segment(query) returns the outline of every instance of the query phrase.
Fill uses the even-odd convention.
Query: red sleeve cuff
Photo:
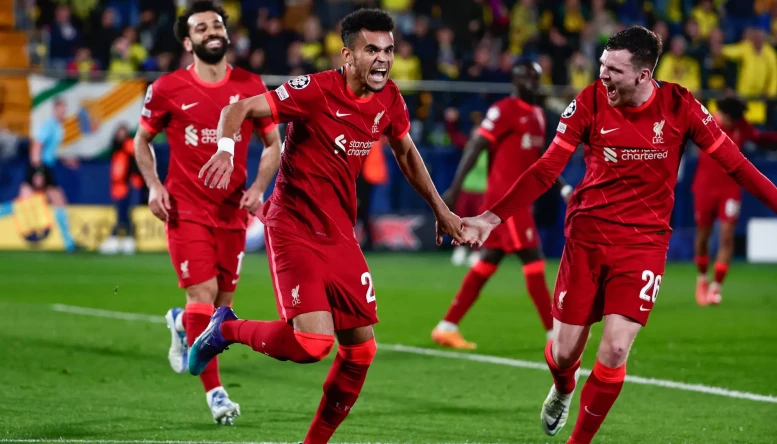
[[[145,130],[154,135],[155,135],[162,131],[156,129],[148,122],[143,119],[142,118],[139,122],[140,126],[142,126]]]
[[[726,134],[721,134],[719,138],[709,147],[705,149],[702,149],[702,151],[707,152],[705,153],[710,154],[716,151],[723,143],[727,138]]]
[[[404,129],[396,139],[396,140],[400,140],[404,138],[409,132],[411,128],[411,124],[409,122],[407,126],[405,129]]]
[[[495,143],[496,142],[496,138],[492,133],[485,129],[481,127],[479,127],[477,132],[479,132],[477,133],[491,142],[491,143]]]
[[[263,135],[265,135],[269,133],[275,129],[277,125],[274,123],[270,123],[260,129],[260,133]]]
[[[574,145],[564,140],[558,136],[556,136],[552,142],[552,143],[557,145],[569,151],[573,151],[573,153],[576,149],[576,145]]]
[[[265,92],[265,96],[272,113],[272,120],[275,124],[280,123],[279,121],[276,103],[275,102],[275,98],[273,97],[273,93],[274,92],[270,91],[266,93]]]

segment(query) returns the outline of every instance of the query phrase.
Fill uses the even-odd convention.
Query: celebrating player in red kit
[[[555,139],[542,158],[524,173],[502,199],[479,217],[464,219],[467,243],[477,245],[483,242],[494,227],[525,207],[551,186],[581,142],[585,144],[586,175],[573,194],[567,211],[565,232],[567,239],[559,270],[553,301],[554,339],[548,342],[545,355],[555,382],[541,409],[541,423],[546,434],[555,435],[565,425],[577,379],[581,356],[586,344],[591,324],[604,319],[604,327],[595,365],[582,390],[579,415],[568,444],[589,444],[620,393],[626,374],[626,361],[633,341],[654,307],[662,280],[671,231],[669,220],[672,210],[679,163],[687,140],[692,140],[742,186],[777,213],[777,188],[746,159],[735,144],[722,132],[713,118],[688,90],[675,84],[657,82],[651,77],[662,48],[660,37],[643,27],[631,27],[614,35],[607,41],[601,58],[600,79],[583,90],[562,114]]]
[[[517,63],[513,70],[514,96],[500,100],[490,108],[476,135],[467,145],[451,186],[443,198],[449,203],[455,201],[467,174],[474,166],[481,151],[488,150],[489,155],[488,181],[484,205],[489,206],[495,203],[507,192],[516,178],[538,160],[545,145],[546,132],[544,111],[536,105],[537,93],[542,72],[540,66],[533,62],[525,61]],[[533,215],[533,207],[529,205],[494,230],[486,241],[481,256],[465,277],[461,287],[444,318],[432,332],[432,339],[442,346],[465,349],[475,349],[475,344],[465,340],[459,330],[458,325],[477,299],[483,287],[496,270],[506,254],[516,253],[523,263],[523,270],[529,294],[539,314],[545,330],[550,334],[554,325],[551,314],[550,295],[545,278],[545,264]],[[566,200],[572,190],[560,176],[556,183]]]
[[[347,64],[339,69],[295,78],[266,94],[250,98],[224,108],[219,125],[219,150],[200,172],[209,187],[231,186],[231,163],[235,132],[245,119],[271,117],[276,122],[289,122],[280,170],[273,195],[262,209],[269,263],[281,321],[240,321],[229,307],[218,307],[208,328],[195,342],[190,351],[189,370],[196,375],[214,357],[233,343],[241,343],[276,359],[304,363],[318,362],[330,353],[337,337],[340,346],[324,385],[324,394],[304,442],[308,444],[326,443],[354,405],[376,352],[373,327],[377,322],[375,285],[354,233],[356,210],[355,182],[365,157],[374,143],[386,135],[403,174],[434,211],[438,225],[438,245],[446,233],[463,242],[461,220],[449,210],[438,194],[411,138],[408,111],[396,85],[388,79],[393,62],[393,20],[385,11],[362,8],[342,20],[343,58]]]
[[[695,261],[699,271],[696,288],[696,300],[700,306],[720,304],[722,299],[722,284],[727,272],[733,255],[735,230],[740,211],[742,196],[741,187],[709,156],[700,154],[692,186],[694,198],[694,213],[696,225],[695,248]],[[719,112],[717,118],[721,128],[741,150],[744,143],[749,141],[762,146],[777,146],[777,132],[760,132],[744,119],[745,103],[734,97],[728,97],[717,102]],[[709,260],[708,245],[715,219],[720,220],[720,240],[714,270],[714,281],[710,284],[707,278]]]
[[[194,64],[161,77],[148,88],[135,141],[137,162],[150,189],[149,206],[153,214],[165,222],[169,252],[178,277],[179,286],[186,290],[186,309],[174,308],[168,311],[166,318],[173,339],[168,358],[174,370],[180,373],[187,371],[188,347],[207,326],[216,306],[231,306],[244,255],[248,211],[254,213],[262,204],[263,193],[277,170],[280,156],[280,135],[271,119],[252,119],[235,128],[234,170],[229,188],[213,189],[205,187],[197,177],[201,166],[212,155],[217,143],[218,114],[223,106],[265,92],[266,88],[260,77],[243,70],[231,68],[224,59],[229,43],[226,31],[226,16],[222,8],[212,1],[196,1],[176,20],[175,33],[186,50],[193,53]],[[239,405],[230,400],[220,381],[218,363],[214,360],[201,374],[208,405],[217,424],[230,424],[239,413]],[[265,147],[256,181],[246,190],[246,168],[248,145],[254,130],[261,134]],[[158,179],[151,141],[162,130],[167,132],[170,148],[170,164],[164,185]]]

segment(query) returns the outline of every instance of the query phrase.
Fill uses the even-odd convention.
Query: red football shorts
[[[180,288],[184,288],[207,281],[216,276],[219,291],[234,292],[238,282],[243,259],[246,239],[246,230],[238,230],[215,228],[184,220],[173,221],[165,224],[168,247],[172,262],[178,276]]]
[[[711,227],[717,219],[725,223],[735,223],[739,217],[741,205],[742,195],[741,189],[737,187],[736,189],[711,190],[711,192],[694,193],[694,214],[696,225],[702,227]]]
[[[565,245],[557,278],[552,311],[553,316],[561,322],[576,325],[589,325],[600,321],[604,315],[617,314],[630,318],[644,326],[654,306],[659,290],[664,272],[667,253],[667,248],[645,246],[635,247],[595,244],[568,239]]]
[[[514,215],[495,228],[483,244],[484,248],[500,250],[509,253],[527,249],[537,248],[540,244],[537,230],[533,215],[533,211],[532,207],[527,207]]]
[[[482,212],[481,209],[483,203],[484,195],[479,193],[461,191],[458,196],[454,206],[454,213],[461,217],[473,217],[478,215]]]
[[[297,235],[287,230],[265,226],[265,239],[269,265],[274,287],[278,312],[282,319],[289,323],[297,315],[317,311],[328,311],[332,313],[335,330],[343,330],[378,324],[377,310],[374,285],[367,263],[356,240],[333,244],[319,244]]]

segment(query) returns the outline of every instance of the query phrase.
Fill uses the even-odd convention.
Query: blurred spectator
[[[539,30],[537,24],[539,18],[539,14],[535,0],[520,0],[512,9],[511,14],[509,32],[509,49],[513,54],[518,55],[535,52],[539,34]]]
[[[394,80],[422,80],[421,64],[420,59],[413,53],[413,47],[410,42],[404,40],[399,42],[395,57],[391,75]]]
[[[111,58],[111,51],[114,41],[120,34],[116,19],[115,12],[112,8],[107,8],[102,12],[99,27],[90,35],[91,51],[96,60],[99,62],[100,66],[104,68],[109,66]]]
[[[291,76],[300,76],[315,71],[314,67],[304,59],[302,51],[303,46],[301,42],[295,41],[288,46],[287,52],[285,73]]]
[[[69,59],[75,55],[75,52],[80,42],[80,34],[72,22],[70,8],[65,5],[59,5],[55,11],[55,21],[50,30],[49,57],[53,67],[63,69],[66,65]]]
[[[148,51],[138,40],[138,34],[134,27],[125,27],[121,35],[125,38],[129,45],[128,51],[130,60],[137,71],[141,65],[146,59],[148,56]]]
[[[429,18],[425,16],[416,17],[412,34],[405,38],[412,45],[414,54],[417,56],[421,63],[422,78],[432,78],[436,77],[437,43],[430,31],[430,27]]]
[[[108,78],[110,80],[120,80],[130,78],[133,76],[137,69],[137,68],[131,56],[130,49],[131,46],[129,41],[125,36],[120,36],[115,41],[111,53],[111,61],[108,70],[109,71]]]
[[[341,21],[338,21],[335,28],[327,33],[324,39],[324,49],[327,55],[331,56],[335,54],[339,55],[343,46],[343,43],[341,35],[342,25]]]
[[[392,15],[395,20],[397,30],[402,35],[406,35],[411,33],[413,29],[413,22],[414,18],[412,12],[413,0],[381,0],[381,7]]]
[[[454,38],[453,29],[446,27],[442,27],[437,33],[438,49],[437,68],[442,77],[451,80],[459,78],[459,64],[456,52],[453,45]]]
[[[722,90],[729,86],[729,71],[730,65],[723,53],[723,41],[724,37],[723,33],[719,28],[715,28],[710,33],[707,45],[708,51],[706,51],[702,60],[702,83],[704,88],[710,90]]]
[[[246,62],[240,66],[245,69],[258,74],[265,74],[267,73],[265,61],[266,61],[264,51],[261,49],[254,49],[251,53]]]
[[[87,80],[95,76],[99,68],[98,63],[92,58],[90,49],[86,47],[81,47],[76,52],[75,58],[67,65],[67,72],[72,75],[76,75],[81,80]]]
[[[707,38],[712,29],[717,27],[719,21],[717,12],[714,9],[713,0],[701,0],[698,6],[694,7],[691,14],[692,18],[698,23],[700,38]]]
[[[357,177],[356,184],[357,206],[357,219],[361,224],[364,235],[363,240],[363,246],[365,250],[369,250],[373,249],[373,228],[370,222],[370,209],[373,191],[374,186],[387,184],[389,178],[387,165],[383,149],[385,139],[381,139],[373,144],[363,163],[361,174]]]
[[[319,19],[313,16],[307,18],[303,27],[303,41],[301,51],[303,57],[307,63],[313,66],[315,71],[321,71],[327,68],[328,63],[324,53],[323,36],[321,26]]]
[[[773,98],[777,96],[777,54],[771,46],[765,43],[765,31],[759,28],[748,28],[745,32],[745,39],[737,43],[724,46],[722,51],[724,56],[739,63],[739,73],[736,91],[741,96],[746,98],[765,97]]]
[[[660,80],[676,83],[687,88],[695,94],[698,94],[701,88],[701,77],[699,63],[694,59],[686,54],[686,41],[684,37],[678,35],[672,38],[670,45],[670,50],[661,56],[656,73],[656,78]]]
[[[569,67],[569,84],[577,93],[594,81],[594,69],[593,64],[590,59],[587,59],[584,54],[578,51],[573,54],[570,60]]]

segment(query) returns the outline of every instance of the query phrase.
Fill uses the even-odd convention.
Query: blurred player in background
[[[558,274],[553,307],[554,337],[547,345],[545,354],[554,382],[541,410],[541,423],[546,435],[556,435],[566,422],[591,324],[605,319],[595,365],[582,390],[578,418],[568,444],[587,444],[591,442],[621,391],[626,375],[626,362],[633,342],[654,307],[662,280],[671,231],[669,220],[672,211],[679,161],[689,138],[742,186],[777,213],[777,188],[744,157],[737,146],[721,131],[714,119],[687,89],[676,84],[657,82],[652,77],[662,46],[660,36],[642,27],[634,26],[609,37],[600,61],[600,79],[584,89],[562,114],[555,139],[542,158],[522,175],[503,198],[480,216],[465,220],[465,237],[477,245],[486,239],[493,228],[521,211],[552,185],[580,143],[585,143],[586,175],[571,197],[567,213],[565,232],[567,239]]]
[[[385,134],[403,174],[434,211],[437,221],[437,241],[440,245],[444,233],[460,240],[461,220],[449,210],[437,192],[411,137],[408,111],[398,88],[389,78],[394,56],[393,19],[383,10],[361,9],[342,19],[343,65],[340,69],[296,77],[272,91],[225,107],[219,125],[219,150],[201,169],[206,185],[220,189],[232,183],[233,136],[244,120],[271,117],[276,123],[289,122],[280,170],[272,196],[262,209],[270,271],[281,321],[240,321],[230,307],[218,307],[206,331],[195,342],[190,351],[189,369],[194,375],[231,344],[240,343],[277,360],[304,363],[319,362],[331,352],[337,339],[339,347],[324,385],[324,394],[306,437],[305,444],[326,443],[351,410],[360,393],[376,351],[373,327],[378,321],[375,284],[354,233],[356,214],[356,178],[372,146]]]
[[[523,61],[513,67],[513,95],[497,102],[490,108],[475,137],[468,143],[451,186],[444,196],[446,203],[454,202],[459,195],[466,176],[476,163],[480,154],[486,150],[489,156],[488,184],[486,189],[484,205],[491,206],[508,191],[514,180],[538,160],[545,145],[546,132],[544,111],[537,104],[539,84],[542,73],[541,68],[535,62]],[[545,276],[545,263],[533,215],[533,208],[530,204],[494,230],[484,244],[478,260],[465,277],[461,287],[451,304],[445,316],[432,332],[432,339],[442,346],[463,349],[474,349],[477,345],[465,340],[459,330],[459,323],[475,302],[485,284],[496,271],[505,255],[515,253],[523,263],[523,271],[529,294],[536,308],[549,339],[552,332],[551,299]],[[573,189],[559,176],[555,183],[566,202]]]
[[[109,237],[102,242],[98,249],[101,254],[115,254],[121,252],[125,254],[133,254],[135,250],[135,233],[130,214],[131,198],[131,188],[138,190],[143,187],[143,180],[134,156],[134,142],[130,135],[129,130],[126,124],[121,124],[117,129],[113,140],[110,167],[110,193],[116,209],[116,222]]]
[[[64,124],[67,108],[66,102],[61,97],[53,100],[53,115],[42,122],[35,132],[30,143],[28,171],[25,180],[20,186],[19,198],[23,199],[32,195],[37,192],[44,192],[48,200],[54,208],[55,219],[60,231],[66,252],[73,252],[79,249],[71,234],[68,215],[66,210],[67,200],[64,192],[56,181],[53,170],[57,160],[57,152],[64,138]],[[66,165],[75,166],[70,160]]]
[[[212,1],[196,1],[179,16],[175,25],[175,34],[186,50],[194,55],[194,64],[162,76],[148,88],[135,141],[135,152],[138,165],[150,190],[149,206],[154,215],[165,222],[168,246],[180,287],[186,289],[186,309],[173,308],[165,315],[173,338],[168,358],[174,370],[180,373],[186,372],[189,346],[206,327],[216,307],[232,305],[233,294],[239,279],[244,253],[248,213],[254,213],[263,202],[263,193],[277,170],[280,156],[280,138],[278,130],[269,118],[246,120],[230,134],[235,138],[234,172],[229,188],[213,189],[204,186],[197,176],[201,166],[210,158],[217,144],[216,130],[221,108],[242,99],[266,92],[265,84],[259,76],[228,65],[225,56],[230,42],[226,32],[227,17],[221,6]],[[232,402],[221,384],[217,360],[213,360],[200,376],[214,420],[221,424],[230,424],[240,412],[238,404]],[[170,162],[165,184],[160,183],[151,142],[155,135],[163,130],[167,132],[170,148]],[[248,144],[254,131],[260,134],[265,146],[256,181],[246,190]]]
[[[741,186],[733,179],[709,155],[700,154],[692,186],[694,198],[694,213],[696,225],[695,248],[695,261],[699,271],[696,288],[696,300],[700,306],[721,304],[722,296],[722,285],[726,275],[733,255],[736,224],[740,213],[742,198]],[[746,104],[734,96],[718,101],[718,122],[721,128],[741,150],[745,142],[751,142],[761,146],[777,146],[777,132],[760,132],[744,119]],[[708,245],[716,218],[720,223],[720,233],[717,257],[714,266],[714,281],[710,284],[707,277],[709,260]]]

